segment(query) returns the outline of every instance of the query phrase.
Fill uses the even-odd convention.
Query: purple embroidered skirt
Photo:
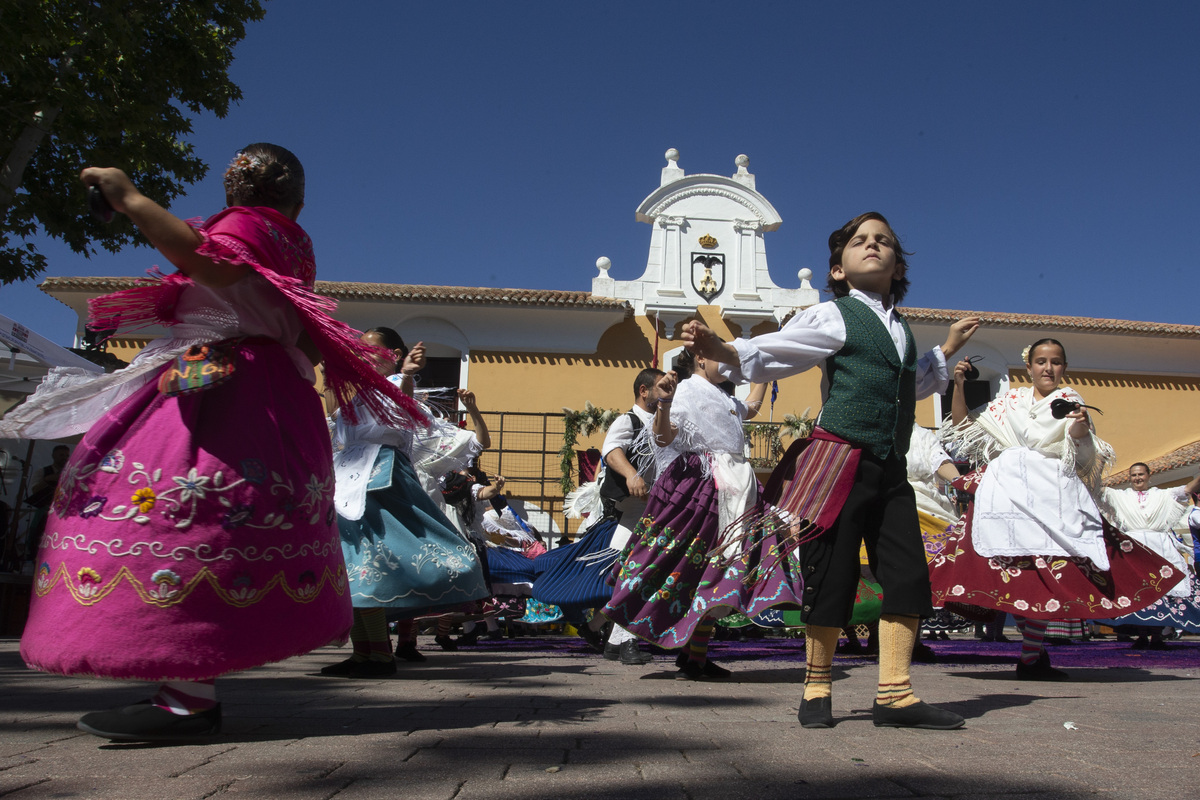
[[[29,666],[49,672],[144,680],[204,679],[286,658],[346,637],[351,623],[350,597],[334,513],[331,445],[318,398],[279,344],[255,338],[238,345],[237,370],[226,382],[193,394],[164,396],[153,382],[113,409],[85,435],[62,475],[38,556],[33,602],[20,648]]]
[[[779,554],[779,535],[774,525],[758,526],[732,559],[712,551],[720,539],[718,493],[713,479],[703,475],[700,455],[688,454],[675,460],[653,486],[644,514],[615,568],[614,594],[601,613],[642,638],[668,648],[681,648],[689,641],[697,624],[706,616],[737,611],[752,617],[771,607],[799,608],[803,588],[797,563],[789,553]]]

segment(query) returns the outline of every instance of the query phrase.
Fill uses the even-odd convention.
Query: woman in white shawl
[[[930,565],[934,604],[957,610],[969,605],[1012,613],[1024,638],[1016,675],[1028,680],[1064,680],[1067,674],[1051,667],[1043,643],[1046,621],[1057,618],[1093,619],[1111,617],[1114,610],[1138,611],[1162,597],[1182,576],[1164,560],[1104,523],[1095,500],[1102,474],[1112,459],[1112,448],[1097,437],[1079,394],[1061,384],[1068,364],[1064,347],[1054,339],[1041,339],[1025,352],[1025,361],[1031,385],[1008,390],[983,409],[967,413],[963,388],[967,361],[960,362],[955,369],[956,390],[952,402],[953,425],[944,436],[981,471],[966,477],[963,485],[975,498],[955,533]]]
[[[1141,611],[1109,621],[1112,625],[1133,627],[1139,635],[1133,645],[1133,649],[1167,649],[1161,632],[1168,627],[1200,634],[1200,588],[1191,559],[1193,549],[1184,545],[1175,528],[1181,524],[1186,525],[1187,502],[1200,488],[1200,475],[1187,485],[1164,489],[1150,486],[1150,467],[1142,461],[1129,466],[1130,489],[1105,488],[1100,497],[1100,507],[1105,516],[1129,536],[1154,551],[1187,577],[1171,588],[1166,597]]]
[[[777,605],[799,608],[802,584],[792,547],[783,545],[786,528],[763,522],[746,527],[746,519],[761,518],[760,486],[744,454],[743,420],[751,414],[745,404],[723,391],[716,362],[686,353],[676,360],[676,369],[689,371],[694,362],[695,374],[678,383],[674,372],[663,376],[656,387],[660,399],[652,425],[642,430],[653,446],[658,475],[645,509],[617,566],[613,596],[601,613],[636,635],[666,648],[684,648],[676,662],[680,679],[725,678],[730,672],[708,660],[707,651],[715,619],[737,610],[751,617]]]

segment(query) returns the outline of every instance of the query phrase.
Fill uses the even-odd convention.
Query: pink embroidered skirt
[[[110,411],[83,438],[62,475],[38,556],[33,602],[20,649],[30,667],[49,672],[144,680],[203,679],[276,661],[346,638],[351,622],[351,604],[334,512],[331,445],[318,398],[279,344],[257,338],[238,345],[237,370],[226,382],[196,393],[171,397],[160,394],[154,381]]]

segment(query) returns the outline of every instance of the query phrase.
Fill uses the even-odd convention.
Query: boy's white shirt
[[[739,364],[735,366],[721,364],[720,374],[736,383],[754,382],[763,383],[788,377],[818,366],[822,369],[822,400],[827,398],[829,388],[824,363],[846,344],[846,330],[843,316],[834,302],[823,302],[801,311],[779,331],[732,342],[739,355]],[[949,378],[946,361],[939,345],[922,355],[916,366],[916,400],[945,391]],[[892,305],[884,307],[882,295],[851,289],[849,295],[862,302],[878,316],[895,344],[898,356],[903,360],[906,344],[904,328]]]

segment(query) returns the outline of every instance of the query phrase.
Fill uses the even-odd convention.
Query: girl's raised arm
[[[84,184],[98,186],[114,210],[126,214],[155,248],[182,272],[199,284],[216,288],[232,285],[245,276],[251,268],[245,264],[235,265],[215,261],[196,252],[203,240],[200,234],[189,225],[141,193],[121,169],[88,167],[82,171],[80,177]]]

